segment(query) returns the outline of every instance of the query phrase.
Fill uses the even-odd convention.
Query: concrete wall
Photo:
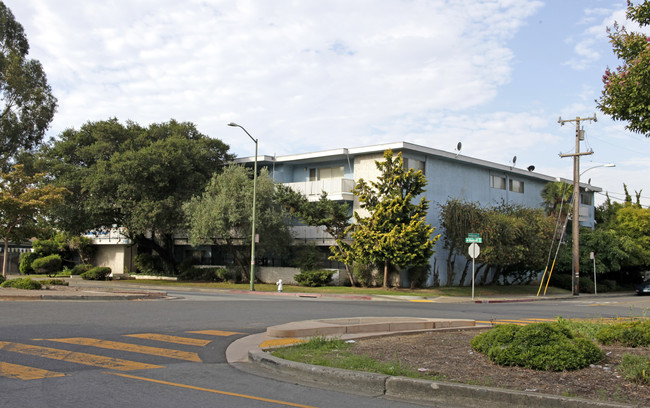
[[[136,252],[134,246],[118,245],[96,245],[96,253],[91,262],[94,266],[111,267],[111,274],[120,274],[132,272],[134,268],[133,265],[133,258]]]
[[[301,272],[298,268],[286,267],[258,267],[256,270],[256,278],[263,283],[274,284],[280,279],[282,279],[283,284],[298,285],[293,276]],[[343,285],[349,281],[345,271],[336,270],[336,271],[332,278],[332,283],[335,285]]]

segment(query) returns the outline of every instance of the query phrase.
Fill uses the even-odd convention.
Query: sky
[[[536,172],[572,180],[573,159],[558,156],[575,152],[575,122],[560,125],[557,120],[596,117],[598,122],[584,121],[585,138],[580,151],[592,149],[595,154],[581,157],[582,181],[603,188],[595,203],[604,202],[606,192],[615,202],[624,199],[624,182],[633,198],[640,191],[642,205],[650,207],[650,138],[625,130],[625,123],[614,122],[597,110],[596,103],[602,92],[602,76],[606,68],[618,66],[606,33],[615,22],[640,31],[625,18],[626,0],[187,0],[182,2],[174,0],[3,0],[24,28],[30,44],[29,58],[40,60],[59,106],[47,136],[54,138],[67,128],[79,129],[86,122],[115,118],[144,125],[172,120],[193,122],[201,133],[224,141],[238,157],[254,156],[254,144],[242,130],[225,125],[236,121],[259,141],[259,155],[283,155],[403,141],[452,152],[461,141],[461,154],[501,164],[513,163],[522,169],[534,164]],[[615,168],[602,167],[614,162]]]

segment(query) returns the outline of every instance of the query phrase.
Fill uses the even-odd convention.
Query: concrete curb
[[[249,351],[248,356],[250,362],[264,369],[314,384],[358,394],[386,397],[429,404],[441,404],[472,408],[479,406],[483,408],[523,407],[564,408],[633,408],[635,405],[609,403],[537,393],[461,384],[432,381],[391,376],[373,373],[368,373],[328,367],[316,366],[281,359],[273,356],[259,349]]]

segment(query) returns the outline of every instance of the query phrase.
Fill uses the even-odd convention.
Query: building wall
[[[132,257],[135,252],[134,246],[104,244],[106,245],[96,245],[96,252],[91,264],[97,266],[110,267],[112,275],[119,274],[128,273],[132,271]]]

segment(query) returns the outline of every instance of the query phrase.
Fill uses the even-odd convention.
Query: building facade
[[[554,177],[534,172],[534,167],[520,168],[513,165],[503,165],[462,155],[404,142],[397,142],[364,147],[336,149],[318,152],[281,156],[257,156],[258,167],[266,167],[276,182],[284,184],[303,193],[311,200],[318,200],[323,190],[331,200],[348,202],[355,212],[359,210],[359,204],[352,192],[355,182],[362,178],[367,181],[376,180],[379,174],[375,162],[383,160],[383,152],[390,148],[395,154],[401,151],[406,167],[424,171],[428,183],[424,195],[431,204],[426,221],[436,228],[436,233],[444,233],[440,228],[440,206],[451,199],[475,202],[487,207],[504,202],[535,208],[543,206],[541,193],[546,183],[559,181]],[[594,192],[600,192],[600,188],[581,183],[580,221],[583,226],[594,227]],[[331,238],[320,227],[294,226],[293,230],[295,240],[329,247],[332,243]],[[448,273],[446,263],[447,254],[442,238],[437,242],[431,264],[435,275],[442,285],[447,284]],[[255,157],[246,157],[235,160],[238,164],[251,165]]]

